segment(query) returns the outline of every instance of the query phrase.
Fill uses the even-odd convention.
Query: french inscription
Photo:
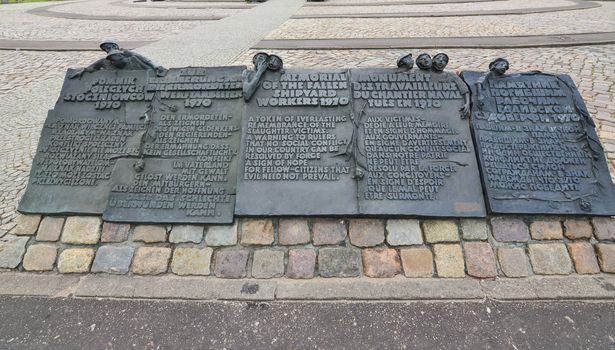
[[[361,213],[375,214],[449,216],[485,216],[477,166],[468,123],[462,113],[468,90],[464,82],[453,73],[410,70],[377,69],[351,70],[354,105],[354,114],[358,120],[359,148],[357,154],[358,166],[365,172],[359,183],[359,204]]]
[[[497,76],[493,74],[485,75],[467,71],[463,76],[475,92],[475,105],[472,122],[481,164],[481,169],[491,211],[498,213],[564,214],[583,214],[604,215],[615,214],[615,198],[605,159],[590,116],[570,77],[535,73]]]
[[[236,213],[248,215],[292,215],[347,214],[357,213],[356,200],[356,186],[352,177],[351,144],[353,140],[353,123],[350,111],[350,91],[347,71],[318,72],[314,71],[288,71],[267,72],[254,96],[248,104],[243,127],[242,162],[240,169]]]

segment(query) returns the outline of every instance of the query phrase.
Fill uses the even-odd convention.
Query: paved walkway
[[[469,303],[298,303],[192,302],[177,301],[69,299],[2,297],[0,301],[0,317],[11,322],[0,322],[0,347],[7,350],[33,348],[83,349],[83,343],[94,349],[206,349],[293,349],[304,348],[329,349],[540,349],[606,349],[615,347],[615,337],[612,327],[615,321],[615,306],[611,303],[541,303],[523,302],[505,303],[490,301]]]

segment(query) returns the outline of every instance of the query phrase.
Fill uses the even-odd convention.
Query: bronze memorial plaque
[[[137,156],[140,136],[145,127],[134,111],[142,109],[148,104],[152,94],[145,91],[146,71],[101,71],[84,75],[79,79],[69,79],[75,71],[69,70],[54,110],[50,111],[44,125],[35,157],[33,162],[27,189],[19,204],[18,210],[25,213],[74,214],[102,214],[107,202],[113,168],[118,158]]]
[[[536,72],[507,75],[508,62],[502,58],[491,63],[489,73],[463,72],[463,78],[472,87],[473,97],[472,124],[488,206],[492,213],[608,215],[615,215],[615,190],[612,183],[603,151],[592,120],[574,83],[569,76],[548,74]]]
[[[248,101],[244,118],[241,162],[238,171],[238,188],[236,214],[243,215],[326,215],[357,214],[356,184],[353,178],[350,150],[355,130],[351,119],[349,78],[347,70],[260,70],[256,72],[247,72],[245,92]]]
[[[233,221],[234,204],[236,188],[236,166],[239,150],[241,121],[244,107],[241,75],[245,67],[202,68],[196,67],[165,70],[115,70],[83,71],[69,70],[60,98],[46,120],[31,172],[28,188],[19,205],[19,210],[28,213],[102,214],[107,221],[166,223],[229,223]]]
[[[353,101],[353,114],[357,129],[357,145],[355,153],[359,171],[359,211],[363,214],[411,215],[473,217],[486,216],[478,168],[470,131],[468,115],[470,98],[467,86],[456,74],[439,69],[408,69],[403,67],[396,69],[351,69]]]
[[[170,69],[164,77],[150,76],[145,89],[154,96],[150,105],[142,112],[141,117],[146,127],[141,136],[139,156],[133,159],[124,159],[116,163],[109,202],[103,216],[108,221],[143,222],[220,223],[232,223],[236,188],[236,171],[241,133],[240,129],[244,103],[242,97],[242,72],[245,67],[226,67],[210,68],[193,67]]]

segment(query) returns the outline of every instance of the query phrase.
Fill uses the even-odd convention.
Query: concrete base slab
[[[18,295],[60,297],[73,296],[77,297],[159,299],[212,300],[360,300],[388,301],[393,300],[413,301],[424,300],[436,301],[449,300],[480,300],[485,299],[506,300],[615,300],[615,275],[609,275],[550,277],[534,276],[529,278],[513,279],[480,280],[471,278],[451,279],[410,279],[399,276],[391,279],[353,278],[346,279],[340,278],[333,279],[317,278],[310,280],[293,280],[284,278],[267,280],[247,279],[220,279],[212,277],[147,276],[83,275],[37,274],[30,273],[0,272],[0,295]]]
[[[498,37],[494,36],[472,37],[425,37],[403,38],[356,38],[334,39],[281,39],[263,40],[255,45],[254,49],[263,49],[326,50],[375,49],[412,49],[435,48],[470,48],[477,49],[549,47],[559,47],[593,45],[601,45],[615,43],[615,32],[605,32],[601,33],[588,33],[547,35],[513,36]]]
[[[50,297],[67,295],[66,291],[74,290],[79,281],[79,276],[62,275],[32,274],[28,273],[0,273],[0,295],[31,296],[48,296]]]
[[[402,277],[391,279],[382,280],[374,279],[338,279],[334,280],[318,279],[304,281],[288,280],[279,282],[276,294],[276,299],[285,300],[435,300],[458,299],[483,299],[484,295],[477,280],[467,278],[450,280],[438,279],[409,279]]]
[[[82,279],[76,289],[75,296],[80,297],[144,298],[149,299],[179,299],[202,300],[274,300],[276,283],[267,281],[251,280],[223,280],[210,278],[165,276],[161,277],[140,277],[108,276],[104,275],[94,276],[90,275]]]
[[[44,40],[0,40],[0,50],[13,50],[36,51],[100,51],[99,41],[66,41]],[[152,41],[121,41],[120,46],[126,49],[132,49],[152,43]]]

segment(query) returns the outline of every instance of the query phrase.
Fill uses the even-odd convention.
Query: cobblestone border
[[[0,239],[0,269],[67,274],[90,273],[145,275],[212,276],[223,279],[311,279],[316,277],[331,278],[390,278],[400,275],[410,278],[463,278],[492,279],[498,277],[520,278],[535,275],[557,275],[615,273],[615,217],[573,218],[501,216],[488,219],[359,219],[311,218],[241,219],[231,226],[205,225],[132,225],[104,222],[97,216],[42,217],[38,215],[19,215],[9,233]]]
[[[371,13],[341,13],[319,14],[303,14],[293,15],[290,19],[304,19],[327,18],[397,18],[410,17],[414,18],[429,17],[452,17],[493,16],[520,15],[542,13],[546,13],[583,10],[601,7],[601,5],[597,3],[580,0],[573,0],[574,4],[567,6],[559,6],[536,8],[525,8],[498,10],[468,11],[452,11],[448,12],[444,11],[434,12],[413,12]]]
[[[600,33],[583,33],[522,36],[492,36],[470,37],[424,37],[402,38],[356,38],[334,39],[280,39],[262,40],[253,47],[253,49],[307,50],[340,50],[363,49],[425,49],[429,48],[448,49],[464,48],[479,49],[533,48],[538,47],[558,47],[581,46],[603,45],[615,43],[615,32],[604,32]]]

